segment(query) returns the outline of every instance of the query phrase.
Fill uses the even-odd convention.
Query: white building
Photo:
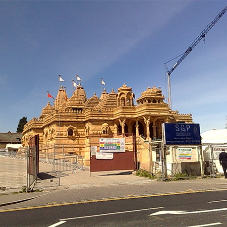
[[[221,173],[223,173],[223,171],[222,167],[219,162],[219,156],[220,152],[224,151],[227,152],[227,129],[214,129],[209,131],[208,131],[201,134],[202,139],[203,149],[204,160],[206,163],[207,170],[206,168],[205,167],[205,172],[206,170],[211,173],[210,174],[214,173],[217,171]]]

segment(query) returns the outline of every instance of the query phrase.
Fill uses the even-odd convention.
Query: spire
[[[62,84],[58,92],[54,105],[55,109],[60,109],[62,107],[66,106],[66,102],[68,98],[66,92],[67,91],[63,88]]]

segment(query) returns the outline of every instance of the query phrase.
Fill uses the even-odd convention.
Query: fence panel
[[[78,169],[83,170],[84,168],[83,161],[84,163],[83,156],[79,155],[76,154],[76,149],[74,144],[48,144],[40,146],[39,153],[40,157],[39,158],[40,162],[52,164],[52,172],[58,175],[63,172],[71,171],[71,172],[75,173],[77,168]]]
[[[22,188],[26,188],[27,182],[27,157],[28,149],[26,148],[20,148],[19,152],[11,151],[7,152],[9,151],[0,152],[0,192],[4,192],[6,190],[16,190],[14,189],[21,190]]]

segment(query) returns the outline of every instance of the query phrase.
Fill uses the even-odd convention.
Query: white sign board
[[[191,160],[192,154],[192,148],[179,148],[177,149],[178,153],[178,158],[181,160]]]
[[[219,160],[219,154],[222,152],[227,152],[227,147],[223,146],[215,146],[217,147],[213,146],[213,152],[214,158],[213,156],[214,160]]]
[[[125,138],[100,138],[99,143],[100,148],[100,152],[125,152]]]
[[[91,155],[91,156],[94,155],[96,155],[97,150],[97,146],[91,146],[91,151],[90,149]]]
[[[113,153],[108,153],[100,152],[96,152],[96,159],[113,159]]]

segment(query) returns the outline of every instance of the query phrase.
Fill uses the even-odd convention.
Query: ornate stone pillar
[[[130,133],[131,135],[132,131],[132,122],[130,121],[128,125],[128,133]]]
[[[123,119],[119,119],[120,124],[122,128],[122,134],[125,134],[125,125],[126,119],[121,120]]]
[[[114,134],[117,135],[117,131],[118,127],[116,123],[114,123]]]
[[[150,132],[149,128],[150,124],[150,118],[148,115],[147,117],[143,117],[144,119],[145,125],[146,123],[146,128],[147,136],[146,137],[148,141],[150,137]]]
[[[156,138],[157,138],[156,127],[156,120],[154,120],[153,123],[153,137]]]
[[[136,137],[139,137],[139,127],[138,120],[136,120],[136,126],[135,124],[136,130]]]
[[[130,100],[130,105],[133,106],[133,97],[131,97]]]

